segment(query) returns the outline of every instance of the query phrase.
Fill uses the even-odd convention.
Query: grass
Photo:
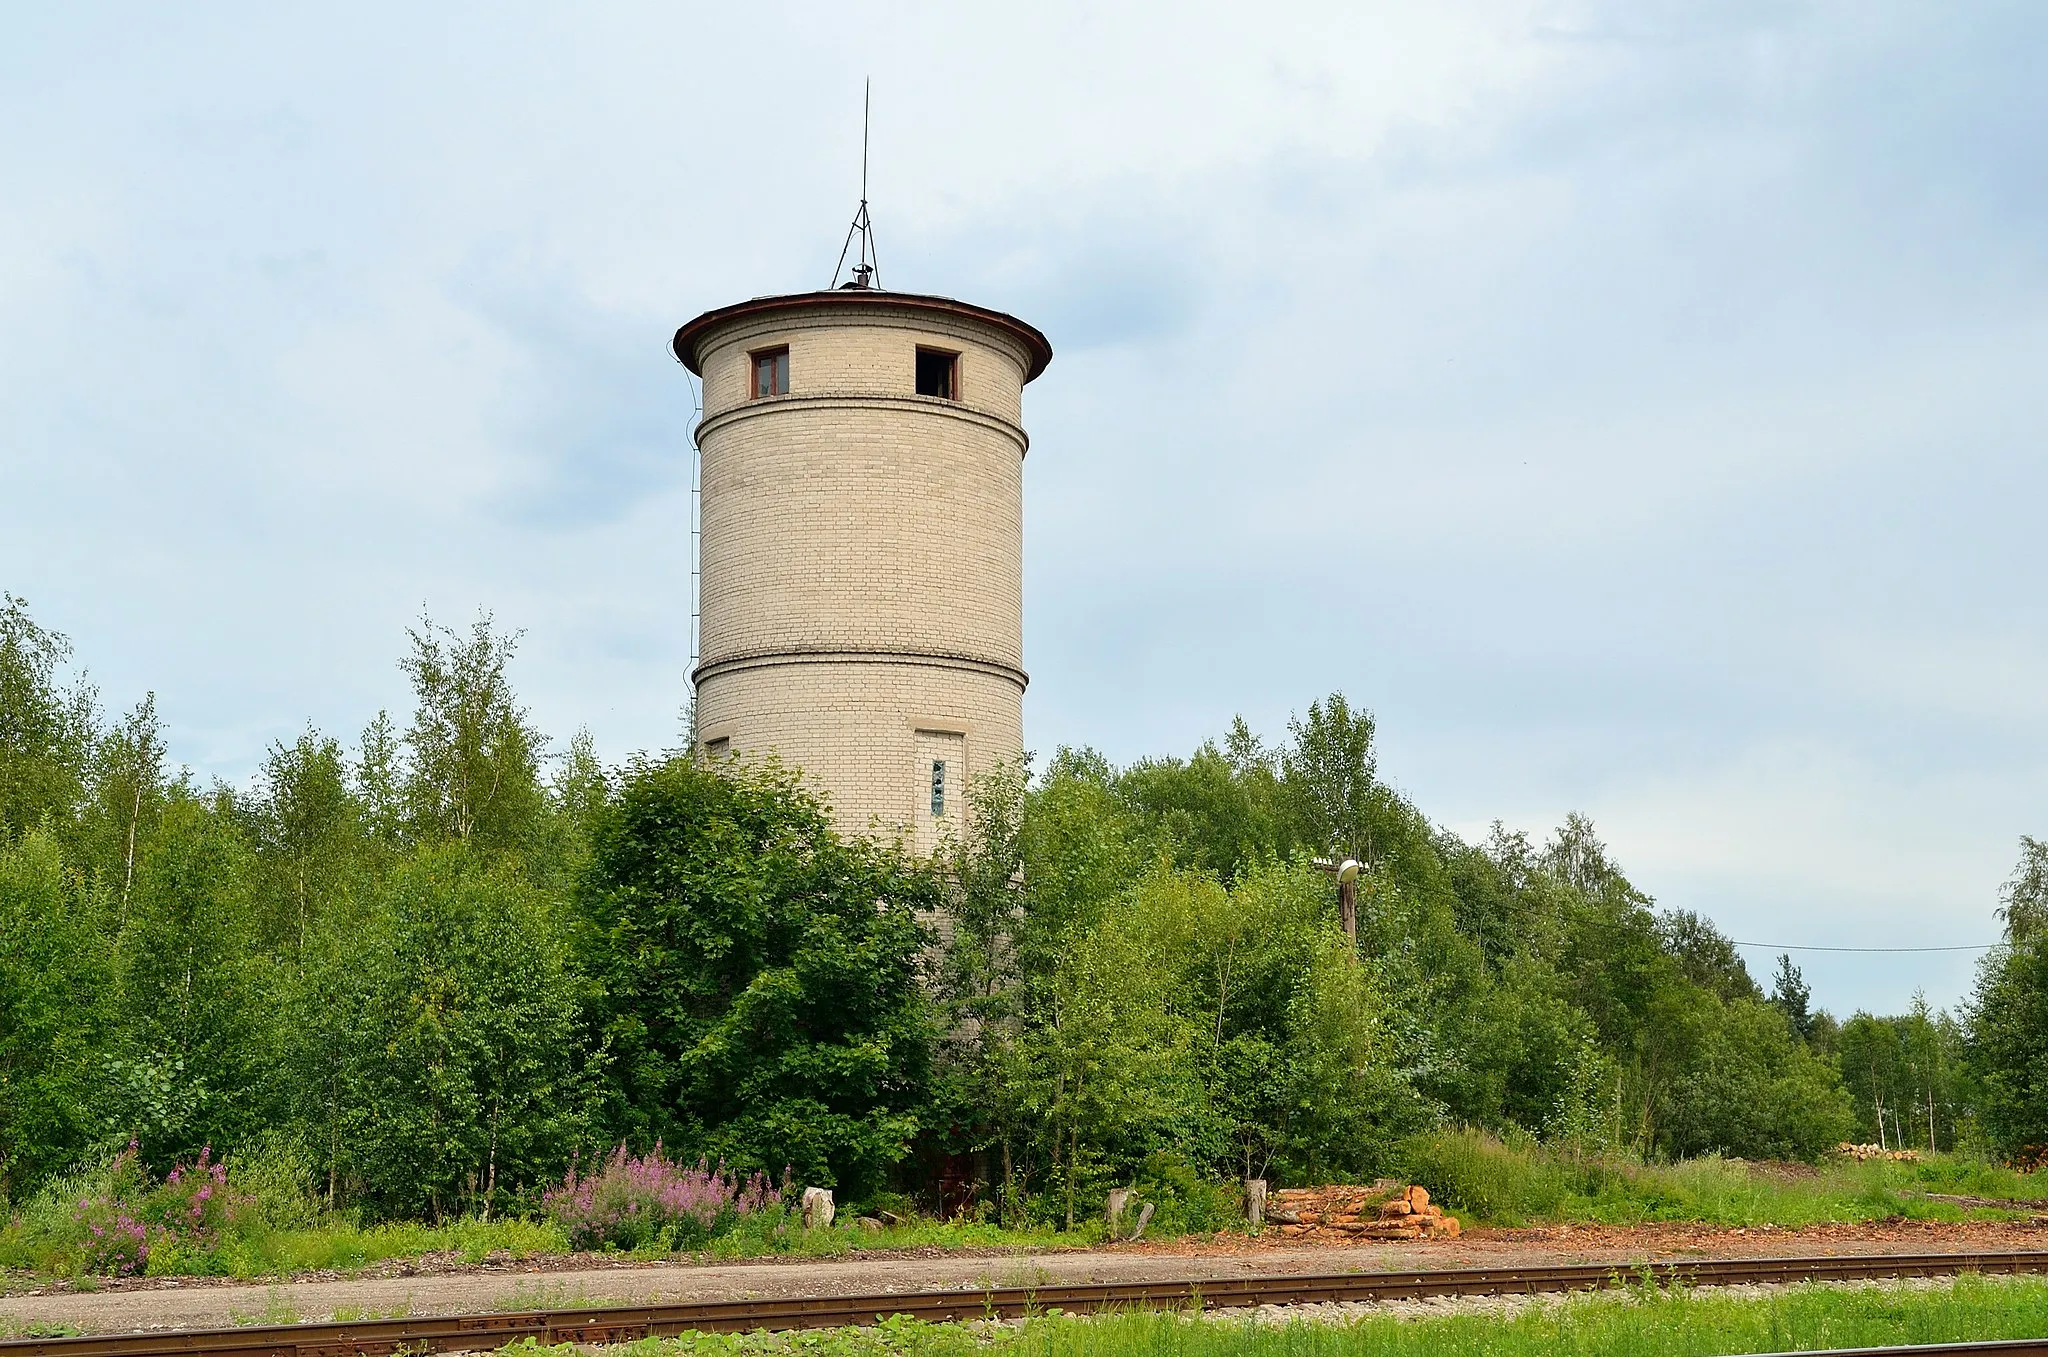
[[[1533,1145],[1509,1145],[1474,1131],[1443,1131],[1415,1137],[1402,1146],[1402,1172],[1469,1222],[1511,1227],[1547,1223],[1633,1224],[1690,1221],[1722,1227],[1789,1227],[1898,1218],[1937,1221],[2009,1219],[2031,1213],[1929,1200],[1929,1193],[2009,1200],[2048,1198],[2048,1174],[2028,1175],[1965,1156],[1931,1154],[1918,1163],[1830,1162],[1815,1169],[1710,1157],[1666,1165],[1641,1163],[1614,1156],[1574,1155]]]
[[[1936,1221],[1995,1220],[2029,1213],[1933,1200],[1927,1193],[2004,1200],[2048,1198],[2048,1173],[2030,1176],[1963,1156],[1931,1155],[1917,1163],[1831,1163],[1817,1169],[1712,1158],[1662,1165],[1502,1141],[1471,1131],[1440,1131],[1414,1137],[1399,1147],[1397,1169],[1471,1224],[1507,1226],[1560,1223],[1634,1224],[1690,1221],[1718,1227],[1788,1227],[1901,1218]],[[222,1275],[258,1281],[327,1271],[353,1275],[381,1264],[436,1256],[476,1263],[494,1255],[522,1259],[568,1254],[569,1238],[553,1223],[518,1218],[429,1224],[360,1224],[343,1215],[322,1212],[303,1190],[252,1180],[261,1209],[201,1253],[165,1239],[153,1246],[147,1265],[151,1275]],[[1098,1221],[1076,1231],[911,1219],[880,1230],[861,1229],[846,1216],[830,1230],[804,1230],[786,1210],[754,1213],[680,1260],[725,1261],[768,1256],[838,1257],[881,1250],[1082,1247],[1102,1241]],[[75,1201],[99,1189],[104,1167],[57,1181],[0,1224],[0,1292],[66,1276],[82,1289],[96,1283],[80,1269]],[[648,1262],[672,1256],[650,1248],[618,1256]]]
[[[1932,1288],[1799,1286],[1761,1298],[1713,1292],[1632,1290],[1557,1300],[1508,1317],[1461,1313],[1411,1320],[1379,1315],[1347,1323],[1257,1322],[1234,1316],[1130,1313],[1083,1319],[1052,1315],[1014,1326],[933,1324],[896,1318],[875,1327],[776,1334],[694,1335],[633,1343],[615,1351],[618,1357],[1349,1357],[1605,1357],[1692,1357],[2048,1335],[2048,1280],[1964,1277]],[[528,1341],[523,1352],[570,1354],[573,1348],[545,1349]]]
[[[150,1256],[147,1275],[213,1275],[252,1279],[283,1277],[318,1271],[358,1272],[381,1262],[451,1254],[469,1262],[480,1262],[495,1252],[521,1258],[569,1252],[566,1238],[551,1224],[526,1220],[458,1221],[438,1226],[405,1223],[360,1225],[338,1216],[299,1228],[252,1228],[224,1239],[217,1247],[203,1253],[159,1244]],[[74,1276],[76,1269],[66,1231],[48,1228],[33,1212],[23,1212],[0,1227],[0,1270],[36,1278]]]
[[[254,1227],[225,1239],[209,1252],[195,1253],[159,1244],[149,1259],[148,1275],[215,1275],[258,1281],[322,1272],[359,1273],[382,1263],[451,1255],[466,1263],[479,1263],[494,1255],[523,1259],[570,1254],[568,1238],[553,1223],[521,1219],[461,1220],[438,1225],[399,1223],[360,1225],[338,1215],[293,1228]],[[868,1231],[847,1220],[829,1229],[807,1230],[780,1213],[747,1220],[696,1251],[674,1256],[653,1248],[611,1256],[636,1260],[723,1261],[769,1256],[839,1257],[876,1250],[1080,1247],[1099,1240],[1100,1230],[1006,1229],[988,1224],[907,1219],[901,1225]],[[76,1272],[66,1215],[30,1209],[0,1225],[0,1292],[64,1276],[83,1288],[95,1281]]]
[[[968,1221],[945,1222],[910,1217],[900,1224],[876,1230],[864,1229],[843,1218],[830,1229],[806,1230],[789,1220],[764,1216],[741,1221],[736,1228],[711,1240],[694,1258],[726,1260],[783,1255],[835,1257],[861,1252],[916,1249],[1035,1248],[1083,1247],[1102,1242],[1103,1232],[1099,1224],[1069,1232],[1050,1227],[1006,1228],[991,1224]]]

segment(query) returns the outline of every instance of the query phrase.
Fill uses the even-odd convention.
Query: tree
[[[2009,1154],[2028,1146],[2048,1144],[2048,1044],[2041,1037],[2048,1029],[2048,949],[2042,946],[2039,934],[2029,934],[2026,940],[1990,953],[1982,962],[1972,1005],[1971,1060],[1981,1092],[1979,1115],[1987,1139],[1995,1150]]]
[[[876,1188],[919,1130],[933,1032],[917,965],[929,937],[921,921],[942,903],[939,877],[890,846],[838,840],[821,805],[779,766],[723,762],[715,771],[678,756],[628,765],[615,795],[594,819],[590,862],[577,889],[585,964],[597,987],[596,1022],[616,1061],[613,1131],[644,1145],[659,1139],[681,1154],[720,1157],[746,1170],[792,1167],[807,1183],[839,1185],[854,1195]]]
[[[1780,1013],[1759,1000],[1741,999],[1727,1003],[1697,991],[1692,1055],[1658,1092],[1664,1149],[1676,1157],[1715,1152],[1754,1158],[1813,1160],[1842,1140],[1855,1125],[1850,1099],[1835,1066],[1800,1045]]]
[[[139,850],[163,814],[170,789],[165,778],[166,746],[152,691],[125,718],[96,741],[89,764],[91,804],[87,807],[85,833],[88,863],[118,896],[118,915],[125,918],[136,875]]]
[[[413,650],[400,664],[413,683],[417,707],[403,740],[410,761],[402,786],[408,829],[415,843],[447,839],[471,844],[487,854],[504,855],[530,848],[547,809],[538,768],[547,743],[517,702],[506,672],[521,634],[499,635],[487,613],[474,622],[467,637],[425,618],[408,633]]]
[[[273,743],[258,776],[258,790],[250,808],[255,849],[262,869],[266,940],[295,955],[305,947],[310,931],[327,911],[343,906],[364,870],[367,847],[363,808],[349,784],[347,763],[339,742],[308,730],[291,744]]]
[[[0,1201],[32,1188],[49,1174],[66,1167],[100,1136],[98,1102],[108,1024],[109,969],[104,943],[78,904],[55,837],[38,827],[11,845],[0,844]]]
[[[1146,872],[1164,848],[1117,795],[1115,771],[1097,751],[1062,747],[1053,755],[1044,774],[1030,790],[1022,810],[1020,846],[1027,893],[1025,917],[1018,932],[1019,966],[1028,973],[1043,973],[1051,967],[1059,942],[1075,924],[1095,918]]]
[[[81,682],[67,690],[59,686],[58,672],[72,654],[64,636],[39,628],[29,615],[26,602],[10,593],[0,595],[0,844],[47,819],[66,821],[83,797],[86,767],[95,731],[94,698],[91,690]]]
[[[109,1078],[116,1136],[138,1136],[149,1159],[159,1162],[234,1142],[263,1119],[271,1048],[272,968],[259,948],[253,915],[253,863],[231,809],[222,798],[201,798],[181,788],[168,797],[161,826],[139,852],[130,905],[115,940],[119,1033]]]
[[[2013,874],[2001,888],[2001,905],[1996,914],[2004,923],[2007,940],[2015,945],[2028,942],[2048,928],[2048,843],[2022,835],[2020,861]]]
[[[1207,741],[1188,759],[1143,759],[1125,769],[1114,781],[1119,798],[1160,838],[1170,844],[1178,865],[1212,872],[1228,884],[1247,863],[1283,856],[1294,847],[1276,760],[1238,716],[1221,749]]]
[[[1000,764],[974,780],[964,834],[943,844],[936,856],[945,882],[946,946],[940,951],[935,982],[938,993],[960,1006],[960,1017],[978,1021],[996,1020],[1001,1016],[995,1000],[1014,985],[1018,972],[1018,932],[1024,920],[1024,866],[1022,832],[1028,773],[1024,766]]]
[[[1668,910],[1659,915],[1658,932],[1665,950],[1677,960],[1686,978],[1726,1000],[1763,997],[1731,941],[1706,918],[1687,910]]]
[[[1374,832],[1387,795],[1376,779],[1375,724],[1370,712],[1352,710],[1343,694],[1337,693],[1310,705],[1306,719],[1290,720],[1293,745],[1281,755],[1285,781],[1301,825],[1301,840],[1314,851],[1335,858],[1352,857],[1375,869],[1380,863]]]
[[[330,1179],[349,1182],[382,1214],[443,1216],[462,1208],[489,1214],[511,1196],[561,1171],[573,1149],[586,1145],[604,1060],[582,1040],[582,985],[571,960],[569,921],[560,906],[511,872],[455,844],[425,845],[390,875],[361,925],[327,932],[309,951],[308,967],[293,990],[295,1093],[314,1142],[329,1153]]]
[[[1024,1111],[1041,1130],[1044,1150],[1060,1194],[1066,1226],[1074,1228],[1078,1205],[1108,1179],[1131,1170],[1154,1147],[1172,1142],[1202,1116],[1202,1089],[1192,1060],[1198,1029],[1174,1003],[1174,972],[1146,932],[1142,898],[1136,911],[1108,911],[1095,926],[1070,931],[1019,1041],[1015,1075],[1025,1090]]]
[[[1785,1015],[1795,1034],[1803,1041],[1809,1041],[1814,1032],[1815,1016],[1810,1009],[1810,991],[1799,968],[1792,963],[1789,954],[1781,954],[1769,1003]]]

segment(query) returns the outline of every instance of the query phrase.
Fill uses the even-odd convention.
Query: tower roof
[[[1035,327],[1009,314],[943,297],[851,287],[833,290],[756,298],[703,313],[677,330],[672,343],[673,354],[693,373],[702,375],[698,346],[708,333],[732,320],[780,311],[838,306],[877,307],[974,319],[1009,333],[1030,355],[1024,381],[1035,379],[1051,361],[1053,351],[1045,335]]]

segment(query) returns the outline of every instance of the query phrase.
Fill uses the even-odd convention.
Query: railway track
[[[1703,1286],[1786,1282],[2048,1272],[2048,1251],[1669,1261],[1628,1268],[1607,1264],[1544,1267],[1221,1278],[803,1298],[694,1302],[194,1330],[163,1330],[91,1336],[0,1341],[0,1357],[413,1357],[430,1353],[488,1351],[529,1337],[546,1343],[608,1344],[693,1331],[785,1330],[870,1324],[893,1314],[940,1322],[1058,1311],[1085,1313],[1117,1308],[1240,1307],[1588,1290],[1641,1282]],[[2048,1357],[2048,1339],[1867,1350],[1877,1352],[2006,1354],[2010,1357]]]

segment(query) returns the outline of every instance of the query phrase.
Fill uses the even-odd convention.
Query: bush
[[[305,1147],[289,1137],[273,1133],[260,1138],[250,1149],[236,1151],[227,1161],[227,1184],[232,1192],[249,1200],[256,1219],[273,1231],[305,1230],[319,1223],[323,1208],[314,1190],[317,1167]]]
[[[74,1219],[81,1236],[77,1248],[79,1271],[95,1275],[117,1277],[138,1276],[146,1270],[150,1253],[147,1228],[118,1201],[104,1198],[80,1200]]]
[[[782,1194],[760,1171],[745,1179],[727,1172],[723,1162],[711,1169],[702,1159],[691,1169],[666,1158],[659,1144],[647,1156],[633,1157],[622,1144],[596,1173],[580,1178],[573,1164],[564,1184],[544,1194],[543,1210],[565,1232],[575,1250],[634,1249],[654,1244],[667,1251],[700,1245],[741,1218],[781,1204]]]
[[[1164,1237],[1194,1233],[1212,1233],[1244,1224],[1243,1192],[1233,1183],[1221,1183],[1202,1175],[1180,1154],[1168,1150],[1148,1156],[1138,1173],[1135,1185],[1137,1199],[1156,1204],[1156,1216],[1148,1225],[1148,1234]]]

